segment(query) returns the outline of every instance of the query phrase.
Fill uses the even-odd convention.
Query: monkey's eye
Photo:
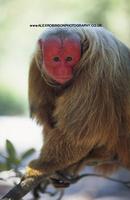
[[[66,61],[72,61],[72,57],[71,56],[67,56],[69,57],[66,57]]]
[[[53,57],[53,61],[57,62],[61,60],[60,59],[58,56],[54,56],[56,57]]]

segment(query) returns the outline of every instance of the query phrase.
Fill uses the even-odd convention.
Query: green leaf
[[[36,151],[34,150],[36,149],[32,148],[26,151],[27,152],[22,153],[21,158],[22,160],[25,159],[30,156]]]
[[[16,151],[14,145],[10,142],[12,141],[6,140],[6,150],[8,154],[8,156],[11,162],[14,162],[17,158]]]
[[[12,167],[12,160],[10,160],[10,157],[7,157],[6,160],[6,164],[5,162],[7,170],[10,170]]]
[[[7,166],[6,163],[0,163],[0,171],[2,171],[7,170]]]

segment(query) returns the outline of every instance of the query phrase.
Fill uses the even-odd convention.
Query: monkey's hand
[[[50,181],[55,188],[62,188],[69,187],[71,183],[71,176],[68,174],[64,172],[57,172],[49,177]]]
[[[35,159],[37,160],[32,160],[29,164],[26,169],[25,176],[26,177],[34,177],[46,175],[46,173],[44,169],[40,160],[41,159]]]
[[[27,165],[26,172],[24,178],[25,179],[29,177],[37,177],[46,175],[46,174],[45,170],[44,170],[40,160],[38,159],[31,161],[28,166]],[[50,183],[53,184],[54,187],[58,188],[62,188],[69,187],[70,184],[69,175],[66,173],[57,172],[53,174],[49,177],[50,181]],[[47,177],[48,178],[49,174]]]
[[[76,138],[74,134],[74,136],[70,141],[69,139],[68,132],[63,133],[58,129],[56,128],[49,131],[52,131],[48,133],[48,137],[44,143],[43,148],[42,146],[40,157],[36,160],[32,161],[27,168],[25,177],[30,177],[44,176],[48,178],[55,174],[56,172],[60,171],[64,172],[69,166],[74,164],[78,162],[87,154],[88,148],[86,150],[86,142],[84,145],[84,141],[83,139],[81,143],[76,142],[80,139],[78,137]]]

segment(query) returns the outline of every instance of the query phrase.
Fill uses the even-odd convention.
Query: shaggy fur
[[[62,171],[71,169],[73,171],[85,166],[88,160],[101,160],[117,158],[121,165],[130,168],[130,50],[121,42],[117,39],[109,32],[103,28],[78,27],[80,28],[55,28],[50,29],[41,35],[41,38],[45,37],[50,34],[61,34],[65,35],[71,33],[77,34],[81,37],[82,55],[81,59],[75,68],[73,80],[63,86],[58,84],[49,78],[45,72],[41,70],[42,60],[43,60],[40,48],[38,44],[31,63],[29,75],[29,100],[32,117],[36,118],[37,122],[41,124],[44,128],[44,142],[39,159],[30,163],[29,168],[27,171],[28,175],[36,175],[34,169],[44,174],[52,174],[57,171]],[[99,166],[99,169],[106,173],[112,172],[113,168],[110,164]]]

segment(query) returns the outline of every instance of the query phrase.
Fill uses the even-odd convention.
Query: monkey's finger
[[[58,180],[60,179],[50,178],[51,181],[54,186],[54,187],[58,188],[62,188],[69,187],[70,183],[70,181],[60,180],[62,179]]]

